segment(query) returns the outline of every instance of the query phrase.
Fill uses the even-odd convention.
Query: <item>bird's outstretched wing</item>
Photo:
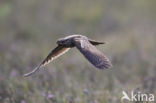
[[[69,50],[71,48],[67,48],[63,46],[58,45],[55,49],[52,50],[49,54],[40,64],[41,65],[39,65],[32,71],[26,74],[24,74],[25,77],[29,76],[33,74],[43,66],[44,66],[56,58],[60,56]]]
[[[86,58],[87,60],[88,58],[88,61],[96,67],[100,69],[106,69],[111,67],[112,65],[108,58],[107,57],[102,54],[104,53],[101,53],[98,49],[97,51],[96,47],[91,44],[88,40],[84,39],[78,39],[74,41],[75,43],[75,45],[78,49]]]

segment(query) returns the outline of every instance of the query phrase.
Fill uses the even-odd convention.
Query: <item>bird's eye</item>
[[[58,43],[56,44],[62,45],[66,42],[64,40],[60,40],[56,42]]]
[[[58,39],[57,44],[61,44],[63,42],[59,40]]]

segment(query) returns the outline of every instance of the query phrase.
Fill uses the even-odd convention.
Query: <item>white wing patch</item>
[[[81,48],[84,48],[85,47],[84,42],[83,38],[82,40],[81,38],[80,41]]]
[[[68,51],[69,51],[70,48],[67,48],[67,49],[63,51],[63,52],[56,56],[52,57],[43,63],[40,67],[44,66],[51,62],[53,60],[64,54]]]
[[[53,49],[51,53],[50,51],[50,54],[46,57],[47,58],[43,60],[40,64],[41,65],[38,65],[35,69],[30,72],[26,74],[24,74],[25,77],[29,76],[33,74],[42,67],[49,63],[53,60],[67,52],[70,48],[66,48],[58,46],[58,48],[57,46],[54,50]]]

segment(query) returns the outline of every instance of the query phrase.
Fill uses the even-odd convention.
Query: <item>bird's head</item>
[[[67,47],[74,47],[74,45],[73,40],[83,38],[81,37],[85,37],[81,35],[71,35],[64,38],[61,38],[57,40],[57,44],[60,45]]]
[[[65,47],[72,47],[72,38],[61,38],[57,40],[57,44]]]

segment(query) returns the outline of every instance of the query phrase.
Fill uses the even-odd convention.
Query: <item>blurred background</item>
[[[0,0],[0,103],[121,103],[120,99],[122,95],[123,90],[129,93],[133,90],[143,92],[156,94],[156,11],[156,0]],[[29,72],[39,64],[56,45],[56,41],[58,38],[73,34],[75,33],[84,35],[92,39],[109,42],[105,45],[103,45],[96,47],[112,60],[113,68],[105,70],[99,70],[93,67],[82,55],[77,49],[73,49],[61,57],[51,63],[34,75],[30,77],[24,78],[22,74]]]

